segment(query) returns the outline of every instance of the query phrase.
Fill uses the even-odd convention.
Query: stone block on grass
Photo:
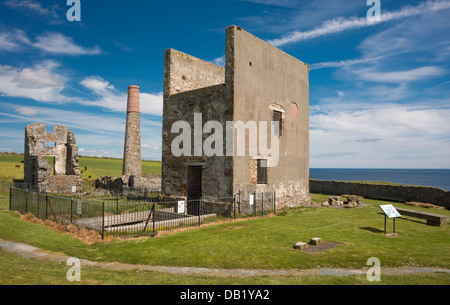
[[[294,244],[294,249],[301,250],[303,250],[307,248],[308,246],[308,244],[303,242],[298,242]]]
[[[318,245],[322,243],[323,242],[321,238],[315,237],[316,238],[311,238],[310,240],[310,244],[313,245]]]

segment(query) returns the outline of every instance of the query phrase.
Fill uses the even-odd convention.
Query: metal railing
[[[239,192],[233,197],[223,198],[202,198],[191,200],[187,200],[172,198],[162,198],[159,192],[150,192],[146,190],[142,193],[135,191],[97,198],[77,197],[68,197],[19,189],[11,186],[10,193],[9,209],[24,214],[30,213],[41,219],[49,219],[56,222],[69,223],[99,232],[103,239],[107,236],[121,237],[154,236],[160,231],[168,231],[200,225],[222,218],[234,218],[238,215],[246,214],[255,215],[263,215],[269,213],[276,213],[276,206],[275,193],[252,193],[253,198],[245,196]]]

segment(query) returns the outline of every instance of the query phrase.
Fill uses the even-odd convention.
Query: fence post
[[[238,212],[240,215],[241,211],[241,201],[240,203],[241,197],[241,192],[239,189],[239,192],[238,197],[239,195],[238,200],[239,198],[238,207]]]
[[[236,195],[235,193],[233,200],[233,218],[236,219],[236,203],[237,197],[236,199]]]
[[[261,195],[262,210],[262,216],[264,216],[264,192],[262,192]]]
[[[37,197],[37,217],[40,218],[40,205],[39,207],[40,199],[39,201],[40,197],[38,192],[36,193]]]
[[[256,206],[257,204],[256,191],[254,191],[254,214],[256,217],[257,207]]]
[[[25,214],[27,214],[28,208],[28,193],[29,192],[25,191]]]
[[[102,205],[102,240],[104,240],[104,233],[105,217],[105,204],[103,200]]]
[[[276,193],[274,190],[273,195],[273,205],[274,213],[276,216]]]
[[[200,219],[200,215],[201,201],[201,197],[198,201],[198,224],[199,228],[201,224],[200,221],[201,223]]]
[[[153,203],[153,207],[152,210],[153,210],[152,214],[153,220],[152,218],[153,222],[153,237],[155,237],[155,207],[156,203]]]
[[[48,195],[46,192],[46,202],[45,215],[45,219],[49,218],[48,217]]]
[[[70,209],[70,221],[72,224],[73,220],[73,200],[71,197],[70,204],[71,202]]]
[[[10,184],[10,192],[9,205],[9,209],[11,212],[12,208],[12,202],[13,198],[12,187]]]

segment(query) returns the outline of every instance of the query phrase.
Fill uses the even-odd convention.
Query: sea
[[[321,180],[350,181],[379,181],[390,182],[408,185],[415,185],[435,187],[450,191],[450,169],[348,169],[326,168],[310,168],[310,178]]]

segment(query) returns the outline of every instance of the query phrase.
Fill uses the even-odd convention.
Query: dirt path
[[[316,269],[279,269],[275,270],[255,269],[250,270],[244,269],[217,269],[207,268],[185,267],[152,266],[148,265],[137,265],[113,262],[95,262],[81,259],[81,266],[91,266],[111,270],[122,271],[135,270],[160,272],[174,274],[225,277],[285,276],[311,276],[316,275],[343,276],[366,275],[368,268],[358,269],[326,268]],[[0,239],[0,247],[3,251],[15,254],[25,258],[32,259],[43,260],[60,263],[66,263],[70,257],[64,254],[46,251],[26,244],[15,242],[7,241]],[[403,268],[382,268],[381,275],[398,275],[427,273],[450,273],[450,269],[409,267]]]

